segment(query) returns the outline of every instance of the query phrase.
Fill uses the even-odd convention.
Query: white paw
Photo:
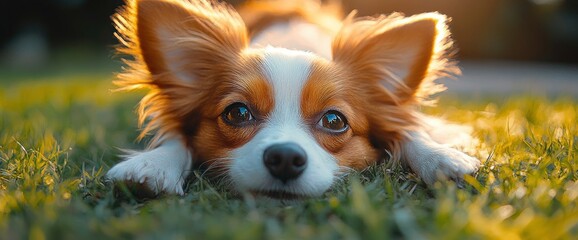
[[[129,156],[127,160],[119,163],[109,170],[105,177],[114,181],[130,182],[141,184],[156,194],[163,193],[184,195],[183,185],[190,170],[191,164],[190,153],[178,142],[170,141],[157,148],[147,152],[144,152]]]
[[[464,175],[471,174],[475,172],[480,167],[480,160],[456,149],[448,147],[440,147],[423,156],[425,158],[420,161],[427,164],[418,167],[420,176],[429,186],[441,177],[449,179],[458,180],[462,179]]]

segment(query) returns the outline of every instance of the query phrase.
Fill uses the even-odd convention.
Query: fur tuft
[[[317,0],[302,0],[288,1],[284,0],[258,1],[253,0],[247,2],[239,7],[239,13],[243,19],[248,29],[251,36],[255,36],[268,27],[278,22],[288,21],[294,18],[298,18],[314,24],[326,31],[331,35],[335,35],[341,25],[341,20],[343,17],[343,12],[341,4],[337,1],[330,1],[323,3]]]
[[[444,86],[435,82],[439,78],[459,75],[460,71],[455,62],[450,58],[455,54],[452,50],[453,43],[447,28],[447,23],[449,20],[446,16],[436,13],[429,13],[421,14],[410,17],[406,17],[401,13],[393,13],[389,15],[382,15],[375,17],[355,17],[356,13],[354,10],[344,21],[343,25],[333,42],[333,48],[334,58],[338,58],[342,55],[350,53],[350,49],[371,49],[376,42],[374,41],[365,41],[368,39],[373,39],[389,30],[420,18],[430,18],[435,19],[436,23],[435,30],[436,30],[434,43],[430,61],[420,83],[416,86],[410,86],[405,82],[393,73],[384,68],[377,74],[382,74],[389,75],[392,81],[385,83],[394,89],[401,89],[405,92],[408,92],[410,96],[405,99],[400,99],[400,92],[390,91],[387,95],[391,98],[390,100],[398,104],[404,104],[408,102],[418,102],[421,104],[431,104],[429,97],[434,94],[445,90]],[[359,51],[355,54],[362,54],[369,55],[374,53],[366,51]],[[361,56],[355,56],[349,58],[350,62],[362,57]],[[349,63],[355,65],[354,61]],[[366,66],[359,66],[358,67],[363,68]]]
[[[140,140],[149,133],[155,132],[150,147],[155,147],[160,143],[165,135],[183,133],[182,119],[187,119],[186,115],[192,112],[194,108],[200,107],[207,96],[201,94],[211,91],[211,81],[203,81],[214,76],[216,69],[229,61],[234,61],[240,50],[246,47],[248,42],[245,25],[236,11],[227,4],[209,0],[126,0],[126,4],[112,17],[116,31],[115,35],[121,44],[116,47],[117,53],[122,56],[125,66],[114,83],[122,90],[149,89],[148,93],[141,101],[138,106],[139,126],[144,127],[139,136]],[[177,37],[166,46],[158,46],[160,41],[156,35],[166,34],[157,30],[159,24],[163,24]],[[201,74],[200,79],[193,84],[176,80],[176,75],[189,70]],[[143,22],[139,23],[140,6],[148,4],[163,5],[166,11],[162,12],[149,6],[145,13],[155,16],[142,16]],[[177,70],[167,67],[168,61],[175,62],[194,62],[188,65],[181,65]],[[176,59],[164,60],[158,55],[169,54],[172,50],[177,55]],[[155,46],[144,49],[144,43]],[[194,56],[192,61],[186,56]],[[138,29],[144,26],[151,29]],[[167,9],[176,13],[166,12]],[[163,23],[163,18],[169,19]]]
[[[409,133],[419,128],[420,124],[416,109],[417,105],[434,104],[430,99],[431,95],[445,90],[444,86],[435,82],[438,78],[459,74],[459,70],[450,58],[452,44],[446,24],[447,20],[445,16],[437,13],[427,13],[406,17],[400,13],[396,13],[374,17],[364,17],[356,18],[355,10],[345,19],[342,27],[335,37],[332,47],[334,60],[342,67],[353,73],[354,80],[362,90],[359,94],[367,99],[365,111],[370,120],[372,136],[390,153],[392,159],[396,161],[400,159],[401,142],[410,138]]]

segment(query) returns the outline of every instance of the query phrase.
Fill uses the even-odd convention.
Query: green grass
[[[481,143],[476,149],[478,158],[486,160],[477,175],[466,179],[468,187],[459,190],[453,183],[438,184],[429,190],[411,173],[401,167],[390,164],[375,166],[359,174],[353,174],[323,197],[290,206],[276,206],[233,198],[226,192],[198,178],[190,183],[185,197],[165,197],[143,203],[130,198],[117,199],[111,186],[102,182],[102,176],[118,160],[119,148],[142,148],[142,144],[134,141],[138,133],[134,109],[142,93],[111,93],[110,79],[101,77],[67,77],[62,79],[50,79],[2,83],[0,90],[0,239],[124,239],[128,238],[151,239],[195,239],[218,238],[263,239],[275,238],[286,239],[386,239],[390,238],[431,239],[578,239],[578,127],[578,106],[574,99],[521,97],[468,100],[464,97],[443,97],[438,107],[423,110],[473,127]]]

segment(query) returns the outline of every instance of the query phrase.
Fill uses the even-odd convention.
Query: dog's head
[[[249,41],[245,24],[236,12],[226,5],[207,1],[169,0],[128,1],[127,7],[115,16],[115,23],[123,46],[118,50],[135,58],[127,62],[129,69],[120,75],[120,84],[128,88],[149,87],[151,92],[141,101],[140,114],[141,122],[148,121],[146,131],[156,129],[158,139],[167,135],[179,135],[191,150],[195,164],[202,166],[231,180],[234,190],[259,194],[275,198],[295,198],[319,195],[329,189],[338,175],[348,169],[361,169],[378,161],[386,150],[395,156],[405,132],[415,126],[414,106],[423,97],[435,91],[433,80],[449,69],[450,64],[443,56],[449,45],[444,16],[435,13],[423,14],[406,18],[399,14],[361,19],[348,18],[334,37],[332,47],[332,59],[325,59],[306,52],[270,47],[254,49],[248,47]]]

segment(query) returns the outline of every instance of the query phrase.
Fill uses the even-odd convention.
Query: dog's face
[[[192,152],[195,164],[230,180],[234,190],[277,198],[291,199],[319,195],[329,189],[338,175],[351,168],[361,169],[376,162],[385,150],[395,151],[403,134],[415,124],[412,106],[424,91],[422,82],[442,69],[436,55],[444,47],[446,34],[443,15],[429,14],[405,18],[399,15],[375,19],[346,22],[333,41],[333,60],[325,59],[309,53],[272,47],[249,49],[245,24],[234,11],[223,5],[201,1],[194,3],[186,1],[150,1],[131,1],[126,10],[116,17],[116,23],[126,47],[120,50],[135,56],[135,61],[129,64],[133,70],[123,76],[127,87],[146,85],[153,88],[141,105],[141,121],[151,117],[149,128],[158,128],[159,136],[170,134],[182,137]]]
[[[254,192],[277,198],[290,198],[317,195],[327,190],[333,182],[336,174],[340,173],[340,166],[360,168],[366,166],[378,159],[377,151],[369,140],[368,120],[364,115],[363,103],[358,92],[346,81],[350,77],[331,62],[317,57],[312,54],[275,48],[267,48],[256,50],[247,50],[239,55],[239,59],[235,61],[244,63],[226,71],[234,73],[219,79],[208,105],[197,113],[202,115],[196,133],[188,139],[198,159],[202,159],[214,167],[224,167],[237,190]]]

